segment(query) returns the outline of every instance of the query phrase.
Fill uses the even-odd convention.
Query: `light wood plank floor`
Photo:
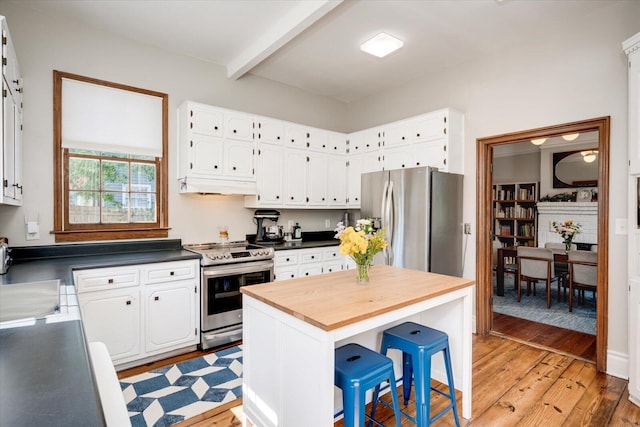
[[[640,409],[628,400],[627,381],[596,372],[594,364],[571,356],[533,347],[516,341],[496,336],[473,336],[473,407],[471,420],[461,419],[461,424],[468,426],[543,426],[547,427],[564,426],[640,426]],[[180,427],[232,427],[241,426],[241,422],[229,409],[242,402],[230,403],[229,407],[176,425]],[[385,426],[394,426],[392,411],[381,405],[376,417],[381,419]],[[446,406],[446,399],[432,392],[432,414]],[[453,417],[451,411],[436,422],[433,426],[454,426]],[[409,402],[407,412],[412,413],[413,400]],[[413,426],[408,420],[403,419],[402,426]],[[120,378],[132,375],[124,372],[119,374]],[[461,414],[461,402],[458,394],[458,407]],[[192,358],[202,353],[190,353]],[[341,427],[343,423],[339,422],[335,425]],[[176,362],[168,360],[164,364]]]

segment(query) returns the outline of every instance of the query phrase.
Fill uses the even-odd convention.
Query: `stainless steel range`
[[[273,265],[274,249],[250,244],[245,241],[239,241],[226,244],[207,243],[203,244],[183,245],[185,249],[201,254],[201,275],[202,279],[201,304],[201,348],[204,350],[242,339],[242,296],[240,292],[240,287],[269,282],[273,280]]]

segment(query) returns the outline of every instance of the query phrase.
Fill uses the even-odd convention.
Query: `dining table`
[[[496,284],[497,286],[496,295],[500,296],[504,296],[504,284],[505,262],[505,258],[513,258],[516,266],[516,275],[517,273],[517,246],[506,246],[504,247],[498,248],[497,252],[496,275]],[[554,256],[554,262],[567,262],[568,258],[567,251],[553,250]]]

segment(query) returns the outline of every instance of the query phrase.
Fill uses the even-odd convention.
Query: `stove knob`
[[[225,253],[224,256],[225,259],[231,259],[232,257],[231,253]]]

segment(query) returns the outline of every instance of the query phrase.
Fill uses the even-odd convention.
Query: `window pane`
[[[113,192],[105,192],[102,196],[102,212],[101,221],[104,223],[125,223],[129,222],[128,213],[128,197],[127,193]]]
[[[156,198],[155,193],[131,193],[130,196],[131,218],[131,222],[156,222]]]
[[[112,161],[102,160],[102,190],[123,191],[128,191],[129,176],[129,167],[127,162]]]
[[[155,185],[156,183],[156,169],[155,164],[131,163],[131,191],[142,192],[151,192],[155,193],[156,189]]]
[[[111,157],[128,159],[130,157],[128,154],[112,152],[103,152],[102,151],[101,156],[106,157]]]
[[[99,222],[100,216],[100,212],[99,203],[100,197],[98,192],[70,191],[69,194],[69,223],[78,224],[96,223]]]
[[[71,157],[69,160],[69,184],[70,190],[99,190],[99,161],[95,159],[88,159]]]
[[[100,155],[100,152],[96,151],[81,149],[79,149],[69,148],[69,153],[76,154],[94,155],[96,156]]]

